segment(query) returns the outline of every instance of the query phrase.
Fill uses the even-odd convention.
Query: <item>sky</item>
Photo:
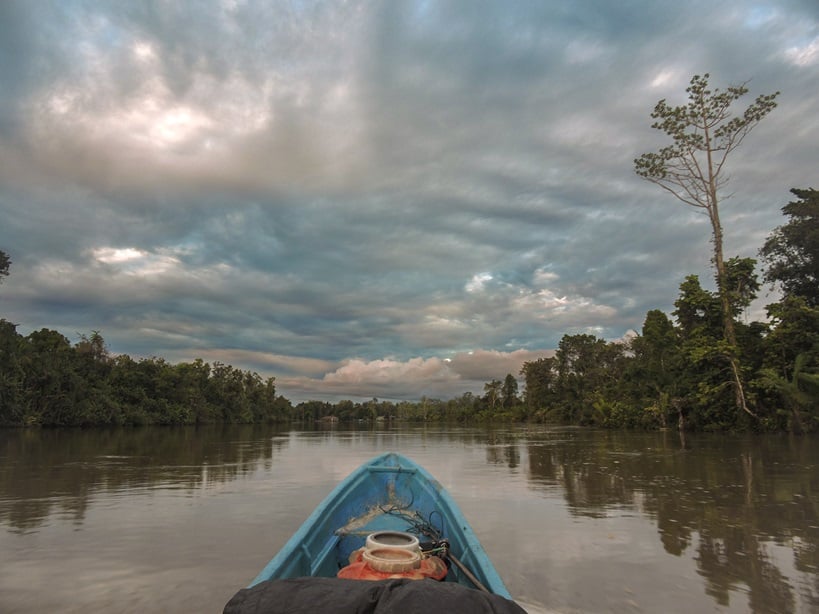
[[[17,324],[21,335],[49,327],[73,341],[99,330],[111,353],[181,362],[200,358],[275,377],[278,392],[292,400],[453,398],[467,392],[482,394],[484,382],[518,374],[523,362],[550,355],[564,335],[583,333],[614,341],[641,329],[647,310],[672,311],[681,281],[693,273],[712,289],[710,229],[707,218],[633,173],[634,159],[669,143],[649,117],[658,99],[683,105],[691,76],[708,72],[715,88],[747,82],[750,93],[735,104],[740,112],[758,95],[780,91],[779,105],[728,159],[730,179],[722,206],[726,256],[755,257],[766,237],[781,223],[791,188],[819,187],[819,4],[814,0],[659,0],[247,1],[170,2],[160,1],[4,0],[0,9],[0,247],[13,262],[0,288],[0,317]],[[765,291],[748,317],[760,319],[772,295]]]

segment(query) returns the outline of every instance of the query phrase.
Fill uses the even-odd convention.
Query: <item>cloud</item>
[[[473,352],[456,353],[452,357],[443,359],[435,357],[425,359],[417,357],[402,361],[391,358],[368,361],[357,359],[346,359],[341,366],[319,378],[301,377],[283,377],[276,383],[291,398],[298,400],[309,398],[347,398],[355,400],[367,399],[373,397],[391,400],[415,400],[423,396],[446,399],[459,394],[470,392],[477,395],[483,394],[483,387],[486,382],[503,377],[509,372],[517,378],[523,363],[552,355],[552,351],[534,351],[518,350],[511,352],[477,350]]]
[[[518,352],[549,352],[565,333],[590,332],[611,340],[640,327],[648,309],[671,310],[679,283],[692,272],[710,281],[708,221],[633,175],[632,159],[663,144],[648,115],[660,97],[681,104],[690,75],[710,72],[717,86],[750,80],[751,95],[781,90],[781,103],[730,159],[733,197],[723,205],[727,255],[752,256],[777,224],[790,187],[807,186],[815,172],[818,7],[814,2],[792,0],[751,8],[739,0],[722,3],[600,3],[340,2],[223,2],[193,10],[185,3],[67,3],[47,9],[36,3],[0,3],[0,213],[4,222],[0,245],[13,259],[11,274],[0,289],[0,313],[26,331],[52,326],[68,335],[100,329],[114,352],[189,361],[198,356],[274,375],[284,393],[395,398],[456,395],[520,369]]]
[[[785,52],[787,59],[794,64],[801,67],[806,67],[819,62],[819,36],[801,45],[788,48]]]

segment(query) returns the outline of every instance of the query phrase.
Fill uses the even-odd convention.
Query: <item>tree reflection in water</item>
[[[819,528],[817,454],[809,438],[700,436],[681,441],[676,433],[651,433],[640,436],[615,432],[595,433],[594,438],[579,430],[560,430],[527,445],[530,479],[541,487],[561,487],[572,515],[602,517],[613,509],[631,508],[656,520],[663,547],[671,555],[680,556],[692,548],[698,571],[706,583],[706,591],[719,605],[728,606],[731,594],[744,587],[753,612],[794,612],[798,590],[803,604],[819,608]],[[795,570],[814,576],[814,584],[794,587],[779,567],[773,552],[778,545],[792,550]]]
[[[571,428],[451,427],[441,425],[352,428],[336,425],[308,432],[262,426],[109,430],[0,431],[0,523],[7,531],[5,544],[24,558],[18,578],[38,578],[42,566],[61,598],[71,597],[75,579],[66,567],[92,550],[100,599],[119,586],[103,573],[109,567],[146,586],[153,582],[152,568],[139,572],[153,555],[133,544],[156,539],[168,541],[164,556],[177,556],[162,569],[162,577],[176,574],[187,583],[202,576],[202,585],[228,597],[239,583],[247,580],[342,475],[370,456],[394,448],[430,467],[454,493],[510,584],[538,602],[620,611],[644,603],[653,612],[676,591],[672,611],[687,611],[685,596],[697,589],[697,603],[737,612],[746,604],[757,613],[819,610],[819,449],[814,438],[709,435],[611,432]],[[171,523],[162,517],[136,524],[117,536],[118,523],[132,513],[161,515],[171,509],[177,514]],[[147,610],[172,597],[173,585],[162,592],[134,591]],[[222,558],[230,555],[248,566],[227,579]],[[65,535],[63,525],[72,523],[84,531],[75,538]],[[23,583],[5,584],[19,590],[17,604],[28,598]],[[668,576],[691,568],[691,577]],[[221,535],[203,540],[201,530]],[[55,547],[64,549],[62,559],[53,557]]]
[[[172,487],[191,492],[210,485],[227,482],[261,467],[269,469],[275,452],[288,444],[288,438],[274,436],[278,431],[269,426],[156,427],[102,430],[98,429],[80,430],[0,430],[0,488],[5,500],[0,506],[0,522],[23,532],[35,529],[57,510],[64,517],[69,514],[77,524],[82,524],[91,498],[97,493],[135,492],[141,489],[150,490],[160,487]]]

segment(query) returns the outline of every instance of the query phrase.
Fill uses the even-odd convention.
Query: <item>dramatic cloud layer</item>
[[[659,98],[682,104],[690,76],[710,71],[715,87],[749,81],[748,103],[758,94],[781,90],[780,104],[731,159],[732,195],[723,208],[727,255],[755,256],[766,235],[780,223],[790,187],[815,187],[819,136],[819,5],[813,0],[652,2],[299,1],[295,2],[34,2],[11,0],[0,4],[0,248],[12,257],[11,275],[0,289],[0,316],[19,324],[20,333],[51,327],[71,337],[99,329],[113,352],[181,361],[199,357],[273,375],[287,398],[444,398],[482,390],[483,382],[517,372],[522,362],[549,354],[565,333],[588,332],[612,340],[640,327],[649,308],[670,311],[680,282],[691,272],[710,283],[708,221],[634,175],[632,159],[665,143],[648,116]]]

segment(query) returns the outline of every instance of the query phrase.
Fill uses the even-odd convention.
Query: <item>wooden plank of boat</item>
[[[420,541],[447,542],[450,560],[454,563],[447,574],[445,582],[454,582],[510,599],[508,590],[457,504],[438,481],[423,468],[408,458],[395,453],[386,453],[363,464],[338,485],[324,500],[252,582],[250,588],[267,580],[306,577],[336,577],[340,569],[348,564],[352,553],[363,547],[367,536],[376,532],[393,531],[417,534]]]

